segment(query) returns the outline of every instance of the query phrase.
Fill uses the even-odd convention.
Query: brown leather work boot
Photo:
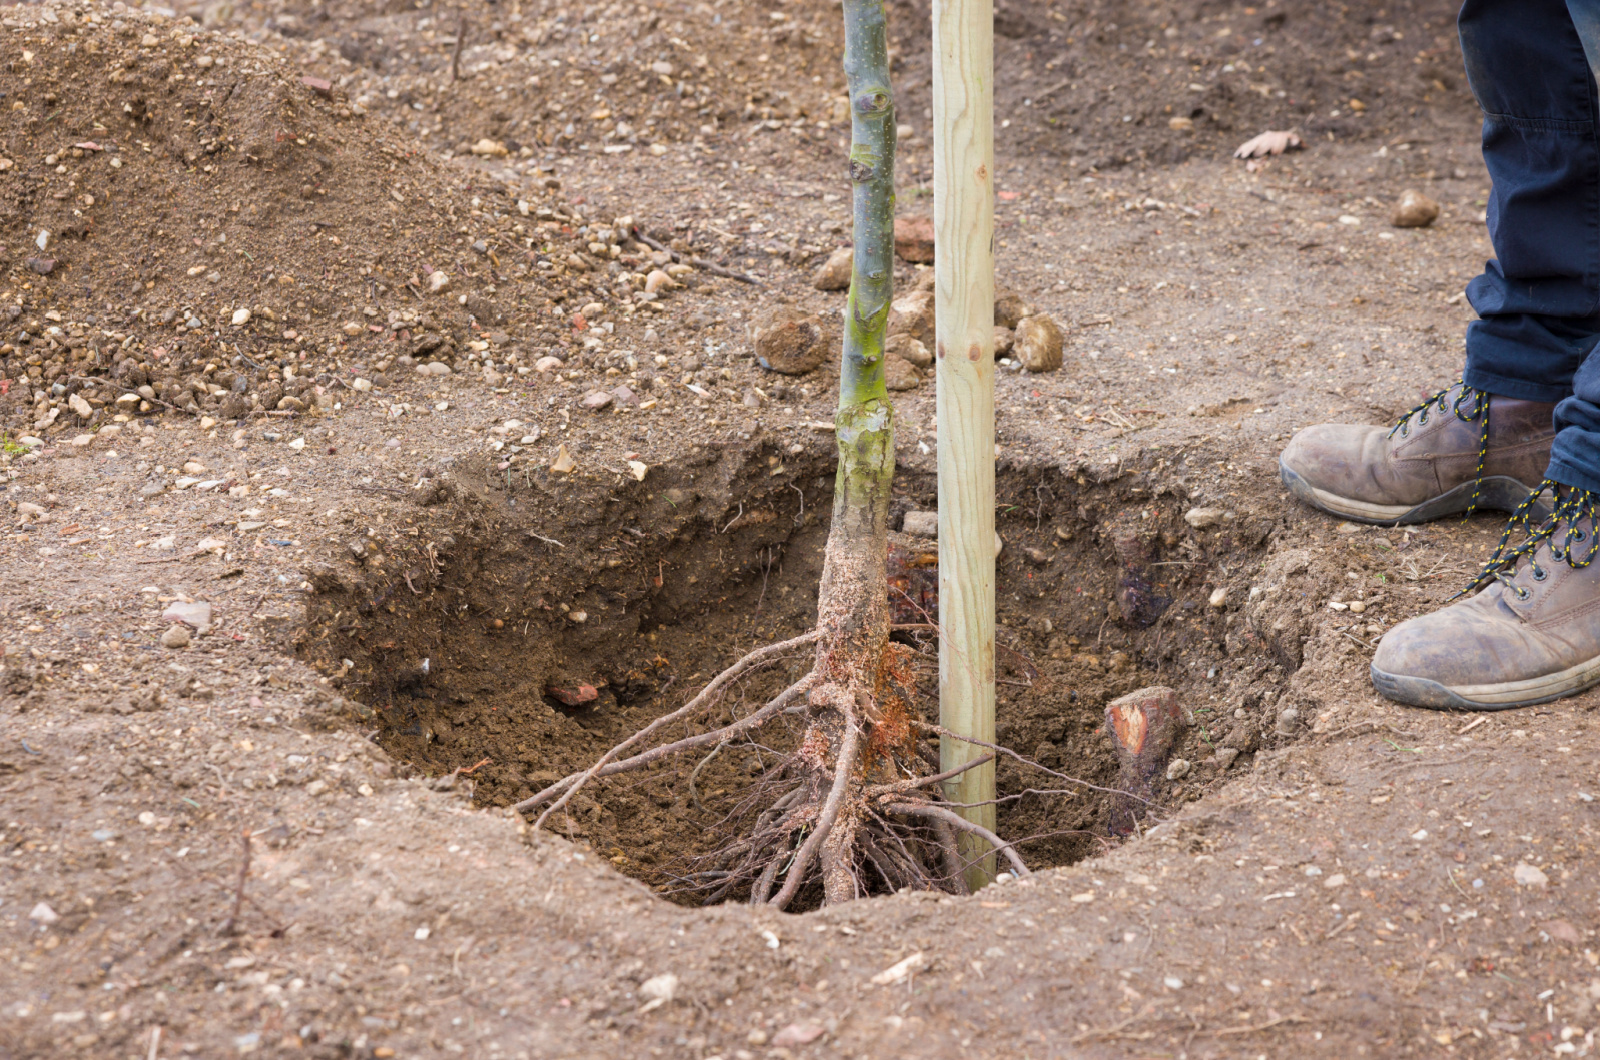
[[[1494,396],[1458,383],[1408,412],[1393,428],[1334,424],[1311,426],[1297,433],[1280,457],[1281,477],[1290,492],[1305,503],[1345,519],[1387,525],[1418,523],[1484,508],[1511,511],[1534,490],[1547,471],[1554,434],[1553,405]]]
[[[1554,512],[1538,524],[1530,518],[1536,493],[1518,510],[1489,563],[1468,591],[1487,582],[1487,589],[1436,612],[1405,621],[1384,634],[1371,665],[1372,684],[1385,697],[1404,704],[1429,708],[1489,711],[1540,703],[1578,693],[1600,682],[1600,562],[1600,541],[1595,537],[1600,495],[1546,481],[1537,492],[1551,491],[1556,500]],[[1512,532],[1518,527],[1531,531],[1528,540],[1513,548],[1506,548]]]

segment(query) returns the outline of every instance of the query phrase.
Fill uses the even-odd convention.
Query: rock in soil
[[[175,623],[164,632],[160,639],[162,646],[171,649],[181,649],[189,646],[191,642],[191,635],[187,627],[179,623]]]
[[[896,254],[903,260],[911,263],[932,264],[935,259],[934,232],[932,219],[925,214],[896,218],[894,234]]]
[[[1058,370],[1063,362],[1063,338],[1061,330],[1054,320],[1047,315],[1039,314],[1020,321],[1017,326],[1013,355],[1028,372],[1040,373]]]
[[[887,388],[892,391],[906,391],[914,389],[920,385],[921,377],[916,367],[910,362],[894,352],[885,352],[884,365]]]
[[[1407,189],[1402,195],[1391,218],[1392,225],[1396,227],[1409,228],[1429,226],[1440,214],[1440,204],[1433,199],[1413,189]]]
[[[993,330],[994,354],[996,358],[1010,356],[1014,349],[1015,333],[1011,328],[996,325]]]
[[[888,324],[889,335],[908,335],[930,349],[935,347],[935,297],[932,290],[919,287],[896,298],[892,301]]]
[[[936,538],[938,534],[938,511],[909,511],[904,514],[902,525],[902,532],[909,535],[928,538]]]
[[[909,334],[902,333],[890,336],[886,342],[886,353],[892,356],[896,356],[920,369],[926,369],[932,365],[933,359],[931,352],[925,344]]]
[[[997,291],[994,309],[994,324],[998,327],[1014,330],[1022,320],[1031,314],[1031,308],[1019,293],[1012,291]]]
[[[821,291],[846,291],[850,285],[853,262],[853,247],[842,247],[834,251],[827,260],[813,273],[812,286]]]
[[[781,374],[801,375],[816,369],[824,362],[832,345],[832,329],[818,316],[790,308],[778,308],[756,325],[753,332],[755,354],[762,367]]]

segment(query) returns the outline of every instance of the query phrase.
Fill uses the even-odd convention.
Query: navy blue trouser
[[[1600,110],[1594,69],[1584,47],[1600,56],[1600,0],[1466,0],[1458,18],[1468,82],[1484,113],[1483,153],[1492,181],[1486,220],[1496,256],[1467,287],[1467,296],[1480,318],[1468,326],[1465,383],[1495,395],[1558,403],[1550,477],[1566,484],[1600,492],[1600,356],[1589,356],[1600,342]]]

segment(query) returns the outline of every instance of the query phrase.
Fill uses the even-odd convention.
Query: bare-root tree
[[[820,586],[817,627],[803,636],[754,651],[715,678],[694,699],[615,746],[588,769],[566,777],[516,806],[524,814],[544,806],[536,827],[564,808],[586,783],[698,749],[720,747],[778,719],[801,720],[798,747],[764,777],[724,825],[729,839],[691,878],[709,902],[747,887],[751,903],[787,907],[807,885],[820,880],[823,902],[832,904],[891,888],[966,890],[955,832],[975,833],[1023,875],[1028,871],[1009,843],[961,816],[943,799],[939,785],[963,770],[932,775],[920,749],[924,736],[944,731],[923,721],[914,704],[910,648],[892,641],[886,589],[887,515],[893,471],[893,414],[884,377],[885,334],[892,293],[896,115],[890,88],[884,0],[844,0],[845,60],[852,112],[851,158],[855,250],[844,340],[836,434],[839,455],[833,513]],[[815,649],[811,672],[752,713],[724,727],[667,743],[652,743],[657,733],[716,708],[733,682],[801,647]]]

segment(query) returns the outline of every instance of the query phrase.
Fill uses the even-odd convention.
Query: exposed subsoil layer
[[[1448,5],[1351,10],[1231,5],[1003,9],[1039,29],[998,42],[1000,280],[1065,325],[1067,362],[1057,374],[998,373],[1004,638],[1038,673],[1005,671],[1000,733],[1026,755],[1102,771],[1090,703],[1152,679],[1174,685],[1197,720],[1181,752],[1195,762],[1140,840],[1106,837],[1087,797],[1023,803],[1008,831],[1088,830],[1024,847],[1039,866],[1090,858],[963,900],[897,895],[801,916],[676,906],[620,872],[670,883],[687,786],[675,772],[609,787],[564,837],[534,841],[494,804],[586,756],[750,646],[805,625],[831,460],[832,366],[780,379],[752,362],[748,323],[774,304],[836,313],[842,296],[810,288],[810,269],[844,239],[842,130],[819,110],[838,88],[836,34],[821,4],[621,6],[558,11],[496,4],[465,40],[455,89],[435,89],[456,10],[267,5],[189,11],[198,23],[80,5],[4,8],[6,281],[19,314],[5,335],[11,426],[38,440],[0,454],[12,526],[0,542],[4,649],[0,715],[0,1052],[18,1056],[674,1056],[1506,1056],[1594,1050],[1597,963],[1593,696],[1481,719],[1399,710],[1371,693],[1365,669],[1384,628],[1449,600],[1500,534],[1493,515],[1402,532],[1342,527],[1291,504],[1276,483],[1276,451],[1295,428],[1329,419],[1388,421],[1459,372],[1463,282],[1487,255],[1472,106],[1450,56]],[[899,6],[903,210],[926,208],[926,30]],[[904,505],[929,507],[935,446],[931,381],[895,395]],[[653,250],[604,234],[621,213],[682,251],[752,275],[759,287],[696,269],[660,298],[639,298]],[[1148,626],[1110,618],[1127,554],[1171,565],[1148,585],[1173,601]],[[1308,148],[1247,170],[1226,151],[1260,127],[1295,122]],[[185,598],[214,605],[211,629],[169,649],[162,611]],[[1387,209],[1411,185],[1443,204],[1431,229],[1388,230]],[[605,679],[597,707],[568,714],[544,694],[551,681]],[[305,144],[272,136],[274,169],[247,156],[242,135],[289,119]],[[435,334],[452,373],[423,377],[399,358]],[[116,371],[143,371],[155,399],[118,410]],[[358,71],[332,59],[353,38],[395,55]],[[507,152],[444,159],[427,151],[493,137]],[[585,408],[584,398],[624,384],[642,400]],[[541,94],[489,109],[531,75],[540,59]],[[362,20],[383,17],[415,36],[376,41]],[[460,295],[490,299],[507,321],[492,324]],[[51,272],[29,266],[44,227]],[[156,347],[193,359],[167,372]]]

